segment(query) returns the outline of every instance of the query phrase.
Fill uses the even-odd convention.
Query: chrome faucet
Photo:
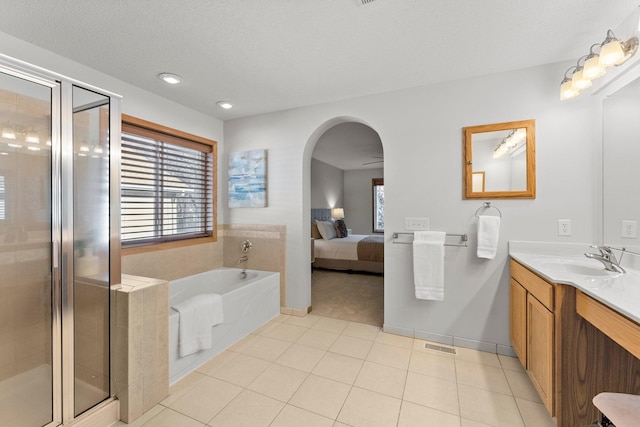
[[[244,255],[238,258],[238,264],[240,264],[244,262],[247,262],[248,260],[248,256],[246,255]]]
[[[607,246],[591,245],[591,247],[599,250],[600,254],[590,253],[584,253],[587,258],[598,260],[604,265],[605,270],[614,272],[623,273],[627,272],[620,266],[618,261],[613,253],[611,248]]]

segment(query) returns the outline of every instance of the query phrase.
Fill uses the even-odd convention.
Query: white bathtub
[[[265,323],[277,316],[280,312],[280,275],[276,272],[246,270],[247,278],[241,278],[241,269],[231,268],[221,268],[172,281],[170,283],[169,318],[170,385],[176,382]],[[199,351],[180,359],[178,348],[178,331],[179,313],[170,307],[194,296],[206,293],[217,293],[221,295],[224,315],[224,322],[212,328],[213,345],[210,349]]]

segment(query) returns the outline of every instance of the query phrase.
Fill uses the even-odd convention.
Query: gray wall
[[[397,332],[454,341],[469,345],[486,343],[489,349],[509,350],[508,257],[508,240],[526,240],[556,242],[590,242],[595,240],[600,222],[597,200],[599,192],[599,103],[594,97],[582,96],[568,102],[560,102],[558,94],[558,79],[571,64],[560,63],[313,106],[225,122],[225,142],[228,151],[268,147],[270,163],[270,208],[227,211],[231,223],[287,223],[287,302],[291,307],[306,308],[311,302],[308,239],[310,223],[310,163],[315,143],[326,130],[339,123],[353,121],[364,123],[379,133],[384,149],[385,209],[385,329]],[[477,259],[476,254],[476,212],[482,200],[462,200],[462,127],[532,118],[536,120],[537,196],[536,200],[494,200],[503,213],[497,258],[493,260]],[[418,300],[414,296],[411,245],[391,244],[391,232],[404,230],[405,217],[429,217],[432,230],[470,234],[468,248],[447,247],[445,257],[445,299],[442,303]],[[572,219],[573,236],[557,236],[557,221],[560,217]],[[226,206],[224,193],[220,205]]]
[[[311,208],[335,208],[344,206],[344,171],[340,169],[316,159],[312,159],[311,168]]]
[[[372,214],[372,178],[383,178],[384,174],[383,169],[379,169],[370,169],[345,171],[344,178],[345,200],[344,208],[345,210],[345,222],[348,228],[350,228],[354,234],[371,234],[373,221]]]

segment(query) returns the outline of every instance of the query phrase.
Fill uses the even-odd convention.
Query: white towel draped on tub
[[[480,215],[478,218],[478,236],[477,257],[480,258],[494,259],[496,255],[499,238],[500,221],[500,217],[496,216],[492,216]]]
[[[438,231],[414,231],[413,250],[413,263],[415,292],[416,298],[442,301],[444,298],[444,246],[446,233]]]
[[[180,357],[186,356],[199,350],[211,348],[212,344],[212,327],[223,322],[224,320],[221,296],[218,294],[200,294],[172,307],[179,312],[179,349]]]

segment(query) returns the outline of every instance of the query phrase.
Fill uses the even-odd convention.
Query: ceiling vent
[[[363,5],[369,4],[374,2],[376,0],[359,0],[359,2],[360,2],[362,6]]]

